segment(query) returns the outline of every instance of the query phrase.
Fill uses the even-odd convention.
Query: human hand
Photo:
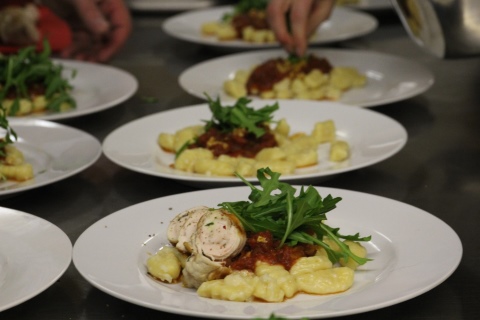
[[[267,8],[267,17],[270,26],[282,46],[289,52],[301,56],[305,54],[307,47],[308,39],[314,32],[320,24],[328,18],[334,6],[334,0],[271,0]],[[291,26],[289,31],[288,23]]]
[[[128,38],[132,28],[132,24],[130,14],[123,0],[63,0],[70,2],[74,9],[72,17],[66,17],[67,22],[71,25],[73,40],[70,46],[61,51],[60,56],[64,58],[71,58],[90,61],[104,62],[110,59],[124,44]]]

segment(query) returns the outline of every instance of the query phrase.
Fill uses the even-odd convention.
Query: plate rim
[[[172,24],[176,23],[182,19],[211,11],[217,11],[221,12],[234,9],[232,5],[223,5],[207,8],[196,9],[180,13],[166,19],[162,24],[162,29],[165,33],[174,38],[193,43],[220,48],[241,49],[258,49],[265,48],[280,47],[280,44],[276,43],[265,43],[259,44],[241,41],[206,41],[199,37],[192,37],[172,30]],[[336,7],[335,10],[341,14],[347,14],[359,17],[368,21],[369,25],[362,31],[358,31],[353,35],[347,35],[337,36],[336,38],[323,40],[315,39],[310,42],[311,45],[321,45],[343,41],[364,36],[376,30],[380,24],[374,15],[366,12],[344,7]],[[221,15],[217,17],[220,19]]]
[[[22,297],[2,305],[0,301],[0,312],[1,312],[21,304],[31,299],[40,294],[53,285],[58,279],[62,277],[68,268],[72,264],[73,246],[72,242],[66,233],[61,228],[45,219],[23,211],[8,208],[4,207],[0,207],[0,221],[3,210],[8,210],[10,214],[27,217],[49,227],[48,232],[56,233],[57,240],[61,242],[62,246],[67,247],[63,249],[68,249],[69,253],[61,257],[63,258],[62,263],[59,263],[59,268],[58,273],[50,275],[49,279],[45,279],[44,284],[33,290],[32,290]],[[33,268],[30,269],[35,269],[36,265],[32,264]],[[18,241],[22,241],[21,236]],[[2,296],[5,294],[2,291]]]
[[[162,203],[168,204],[169,199],[174,202],[176,198],[187,197],[195,197],[195,199],[203,199],[202,194],[206,195],[224,191],[232,193],[236,190],[251,190],[246,186],[192,191],[158,198],[146,201],[121,209],[102,218],[93,224],[83,232],[74,244],[72,261],[80,274],[92,285],[98,289],[127,302],[156,310],[182,315],[199,317],[203,318],[226,319],[252,319],[255,315],[233,315],[221,313],[215,315],[212,310],[203,312],[187,310],[170,306],[165,306],[160,303],[155,303],[145,302],[138,298],[128,297],[121,293],[98,282],[98,277],[87,273],[83,268],[81,260],[78,256],[78,252],[83,245],[90,232],[94,232],[95,227],[99,229],[104,228],[111,219],[121,218],[134,214],[134,209],[144,206],[149,206]],[[423,286],[420,290],[413,291],[400,297],[379,303],[373,304],[367,307],[357,307],[347,311],[339,311],[332,314],[328,313],[316,316],[312,315],[296,314],[298,315],[280,314],[278,315],[290,319],[294,319],[301,316],[316,319],[350,315],[363,313],[391,306],[417,297],[427,292],[440,285],[453,274],[460,264],[463,253],[463,246],[460,238],[452,227],[438,217],[422,209],[400,201],[382,196],[356,191],[344,189],[325,187],[314,187],[322,194],[332,193],[331,191],[362,197],[368,200],[379,201],[386,201],[396,206],[400,206],[437,224],[437,227],[445,228],[448,230],[450,239],[449,243],[454,243],[456,251],[450,264],[435,281]],[[218,303],[241,303],[239,302],[213,300]],[[269,303],[267,305],[279,305],[282,303]],[[292,185],[298,190],[301,185]],[[152,230],[145,230],[146,234]],[[213,299],[201,298],[200,299],[211,300]],[[138,247],[138,251],[142,250]]]

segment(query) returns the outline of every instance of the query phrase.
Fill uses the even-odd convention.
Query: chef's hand
[[[65,17],[72,28],[73,43],[60,53],[60,57],[99,62],[106,62],[124,45],[130,34],[132,27],[130,13],[123,0],[62,0],[69,2],[73,6],[72,17]]]
[[[267,8],[267,18],[271,28],[274,32],[278,40],[281,44],[288,52],[303,56],[306,51],[309,37],[313,34],[319,25],[328,18],[334,6],[334,0],[271,0]]]

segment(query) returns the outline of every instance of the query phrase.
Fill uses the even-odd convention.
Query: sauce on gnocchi
[[[271,30],[266,17],[266,7],[269,1],[263,0],[240,0],[232,11],[224,15],[220,21],[212,21],[202,24],[201,29],[202,34],[215,37],[220,41],[224,41],[241,40],[256,43],[272,43],[277,41],[273,31]]]
[[[232,79],[227,79],[223,84],[224,91],[230,96],[237,98],[247,96],[257,96],[264,99],[293,99],[316,100],[338,100],[345,91],[366,86],[366,76],[362,74],[354,67],[340,66],[334,66],[325,58],[309,55],[303,58],[291,56],[287,58],[272,58],[247,70],[238,70]]]
[[[148,274],[165,283],[181,283],[186,287],[196,289],[198,295],[208,298],[243,302],[248,301],[281,302],[299,293],[316,294],[331,294],[346,291],[353,285],[355,269],[368,261],[367,251],[359,242],[369,241],[371,237],[360,237],[359,233],[352,235],[341,235],[338,228],[332,228],[323,223],[327,212],[335,208],[341,198],[330,196],[322,197],[314,187],[302,188],[298,194],[295,188],[279,180],[280,174],[264,167],[256,172],[263,189],[250,185],[252,191],[247,201],[225,202],[218,204],[219,208],[199,206],[181,212],[170,221],[167,232],[167,237],[170,243],[148,258],[146,264]]]
[[[160,133],[157,138],[157,143],[164,152],[175,153],[174,163],[170,166],[176,169],[188,172],[213,176],[233,176],[237,173],[243,176],[254,176],[259,168],[269,167],[273,170],[285,174],[293,174],[298,169],[317,165],[320,161],[319,148],[328,146],[328,160],[334,163],[342,163],[350,159],[350,146],[348,142],[337,137],[335,122],[330,119],[317,122],[309,133],[303,132],[291,133],[289,124],[286,119],[281,119],[273,126],[265,122],[257,123],[254,128],[263,130],[263,134],[257,135],[243,127],[232,126],[229,131],[215,126],[206,126],[196,125],[183,128],[174,133]],[[220,107],[220,110],[227,109],[232,107]],[[249,118],[245,114],[242,118]]]

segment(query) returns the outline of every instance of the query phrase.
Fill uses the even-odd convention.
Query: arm
[[[284,48],[288,51],[296,54],[300,56],[304,55],[307,48],[308,37],[312,35],[320,24],[328,18],[334,6],[334,0],[271,0],[267,8],[267,16],[269,23],[277,38]],[[287,25],[288,22],[290,25],[290,31]]]

